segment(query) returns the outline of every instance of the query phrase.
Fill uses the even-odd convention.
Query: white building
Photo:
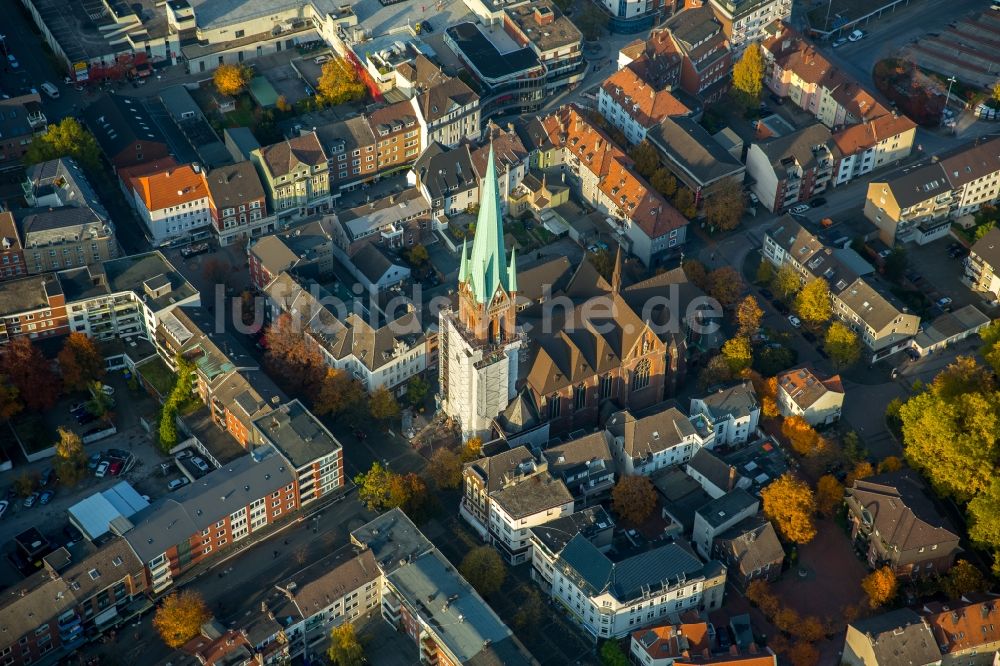
[[[714,433],[712,425],[702,416],[687,417],[674,406],[657,413],[638,418],[626,409],[611,415],[606,425],[607,430],[613,436],[612,451],[619,475],[652,475],[654,471],[687,462],[697,451],[706,446],[711,447],[714,443]]]
[[[546,470],[520,479],[504,486],[490,495],[489,514],[489,525],[490,541],[510,564],[519,564],[529,561],[532,555],[529,529],[560,517],[573,514],[574,498],[561,480],[553,479]]]
[[[726,573],[725,567],[714,561],[704,564],[694,555],[678,543],[670,543],[616,562],[603,553],[582,534],[576,534],[561,551],[555,563],[550,594],[588,633],[599,639],[617,639],[634,630],[651,624],[677,620],[686,611],[710,612],[721,607]]]
[[[173,239],[190,235],[193,231],[208,227],[212,222],[210,195],[206,178],[198,164],[173,167],[148,175],[132,178],[133,204],[147,230],[151,242],[154,246],[161,245]]]
[[[759,509],[759,500],[744,489],[737,488],[711,501],[696,511],[692,535],[692,541],[699,555],[706,559],[710,559],[712,543],[716,536],[745,518],[755,515]]]
[[[839,374],[822,380],[808,368],[798,368],[781,373],[777,376],[778,386],[777,400],[779,409],[783,416],[800,416],[813,426],[830,424],[840,419],[845,394]]]
[[[434,85],[410,100],[420,127],[420,145],[426,147],[436,142],[448,147],[454,147],[465,141],[477,141],[481,132],[480,109],[479,96],[460,78],[449,78]]]
[[[792,9],[792,0],[709,0],[710,5],[717,18],[723,25],[723,30],[729,39],[735,60],[743,51],[749,43],[762,41],[765,35],[764,28],[775,21],[785,21],[790,18]]]
[[[750,382],[745,381],[698,398],[692,398],[690,406],[691,415],[702,414],[714,425],[715,445],[733,445],[744,444],[756,430],[759,422],[760,408],[756,395]]]

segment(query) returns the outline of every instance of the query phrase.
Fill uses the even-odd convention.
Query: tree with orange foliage
[[[828,444],[805,419],[797,414],[784,419],[782,424],[781,431],[788,441],[793,450],[801,456],[814,456],[824,451]]]
[[[153,618],[153,625],[166,645],[171,648],[176,649],[183,645],[198,634],[202,625],[212,617],[201,595],[191,590],[183,590],[172,593],[163,599]]]
[[[25,408],[31,411],[46,411],[52,409],[59,397],[60,383],[49,361],[27,337],[17,337],[5,346],[0,354],[0,374],[6,375],[8,381],[16,388]]]
[[[652,512],[656,505],[656,492],[649,477],[638,475],[622,476],[612,491],[612,505],[614,510],[622,519],[633,524],[639,524],[646,520]]]
[[[807,616],[802,618],[794,632],[802,641],[815,642],[824,638],[826,631],[822,621],[815,616]]]
[[[900,458],[896,456],[888,456],[878,463],[878,473],[880,474],[898,471],[902,468],[902,462]]]
[[[785,607],[781,607],[773,617],[772,620],[776,627],[783,632],[791,635],[795,634],[797,626],[799,625],[800,619],[798,612],[791,608]]]
[[[265,364],[270,374],[278,379],[290,393],[299,393],[307,395],[318,395],[323,381],[327,374],[328,368],[325,364],[317,344],[305,334],[305,324],[299,319],[294,319],[287,313],[283,313],[265,330],[265,342],[267,350],[265,356]]]
[[[776,529],[785,540],[800,544],[808,543],[816,536],[816,528],[812,518],[816,508],[815,498],[808,485],[790,474],[786,473],[763,489],[761,493],[764,514],[774,525]]]
[[[357,71],[342,58],[333,57],[323,65],[317,87],[317,97],[328,105],[336,105],[364,98],[366,91],[366,87],[360,80]]]
[[[72,332],[65,340],[57,358],[64,387],[69,391],[85,390],[92,382],[103,379],[106,373],[104,359],[95,342],[86,334],[78,332]]]
[[[816,499],[817,509],[820,514],[824,516],[829,517],[835,514],[838,507],[844,499],[844,488],[838,480],[832,475],[827,474],[820,477],[817,483],[816,490]]]
[[[863,479],[874,476],[875,472],[874,468],[870,462],[862,461],[857,463],[852,471],[847,476],[844,484],[848,487],[853,486],[854,481]]]
[[[804,641],[796,641],[789,649],[786,655],[793,666],[813,666],[819,662],[820,654],[817,648],[811,643]]]
[[[769,618],[773,617],[778,611],[780,604],[776,596],[771,592],[769,584],[766,581],[757,579],[752,581],[747,587],[746,596],[751,602],[758,606],[763,614]]]
[[[898,589],[898,581],[892,569],[888,566],[884,566],[874,571],[862,580],[861,586],[868,598],[868,602],[871,608],[877,608],[891,601],[896,596]]]

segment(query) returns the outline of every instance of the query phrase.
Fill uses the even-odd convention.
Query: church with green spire
[[[481,195],[475,235],[471,248],[463,242],[458,277],[458,310],[444,310],[440,316],[439,345],[439,374],[443,410],[461,423],[463,432],[469,436],[487,434],[491,422],[508,404],[514,394],[521,343],[516,323],[517,265],[515,253],[506,254],[500,196],[496,175],[493,150],[491,146]]]

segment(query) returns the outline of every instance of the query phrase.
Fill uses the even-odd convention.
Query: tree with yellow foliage
[[[355,69],[343,59],[335,57],[326,62],[322,67],[317,89],[317,97],[327,105],[336,105],[361,99],[366,95],[366,88]]]
[[[859,480],[874,476],[875,472],[873,465],[870,462],[862,461],[857,463],[852,471],[848,473],[844,484],[849,487],[853,485],[856,480]]]
[[[824,451],[827,447],[827,442],[804,418],[798,415],[794,415],[783,420],[781,432],[788,440],[790,445],[795,452],[803,456],[814,456]]]
[[[473,461],[482,457],[482,449],[483,443],[481,438],[477,437],[472,437],[466,441],[460,451],[460,458],[462,463]]]
[[[816,500],[818,512],[822,515],[828,517],[833,515],[844,498],[844,488],[837,479],[832,475],[827,474],[820,477],[817,483],[816,490]]]
[[[764,515],[772,522],[779,533],[785,540],[800,544],[808,543],[815,537],[816,531],[813,516],[816,511],[816,502],[812,491],[806,483],[786,473],[763,489],[761,493]]]
[[[878,474],[893,472],[900,470],[902,467],[902,462],[900,458],[896,456],[888,456],[878,463]]]
[[[166,645],[173,649],[177,649],[199,633],[201,626],[212,617],[202,597],[196,592],[189,590],[183,590],[171,594],[164,598],[156,612],[152,623]]]
[[[898,589],[898,582],[892,569],[886,565],[879,569],[874,571],[862,580],[861,585],[868,598],[868,602],[871,608],[877,608],[889,602],[896,596]]]
[[[242,92],[247,86],[252,76],[251,70],[246,65],[222,64],[215,71],[213,78],[214,85],[219,93],[226,96],[235,96]]]

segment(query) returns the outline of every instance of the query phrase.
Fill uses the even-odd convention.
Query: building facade
[[[270,210],[280,218],[294,216],[305,216],[328,210],[330,202],[330,161],[315,132],[310,132],[281,142],[253,150],[250,158],[257,168],[268,197]]]

